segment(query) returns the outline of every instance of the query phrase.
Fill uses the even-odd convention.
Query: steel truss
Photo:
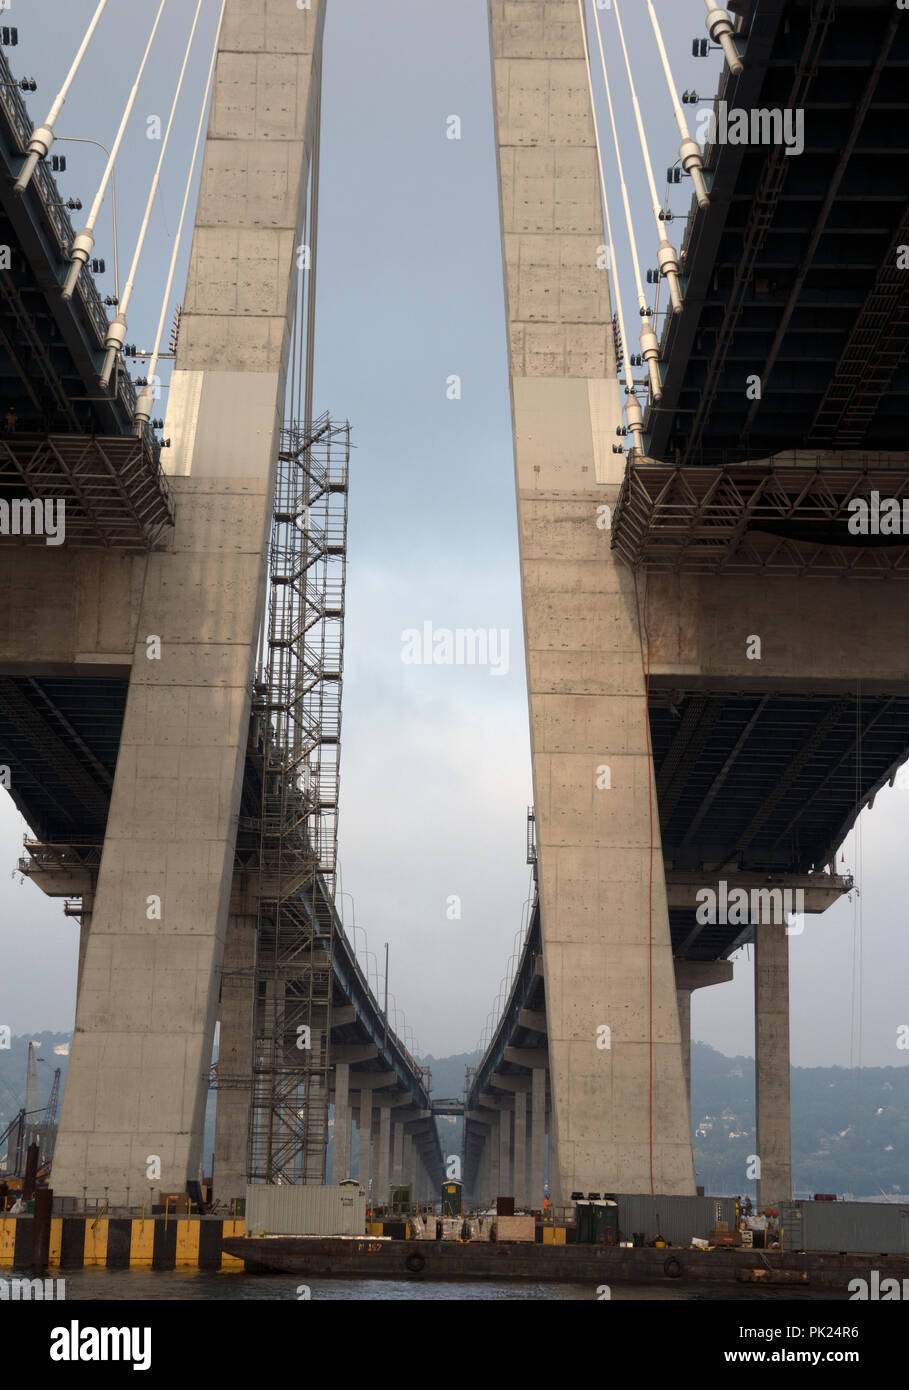
[[[884,456],[851,454],[830,462],[821,455],[710,467],[660,464],[648,459],[628,463],[613,521],[612,546],[627,564],[652,571],[738,574],[765,572],[779,576],[838,577],[854,579],[909,579],[909,555],[902,535],[895,536],[895,544],[882,544],[876,535],[858,538],[849,535],[850,503],[878,491],[880,498],[909,501],[909,459],[891,460]]]

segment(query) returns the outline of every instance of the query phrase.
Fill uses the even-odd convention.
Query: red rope
[[[649,712],[651,669],[651,649],[647,617],[648,586],[649,574],[645,572],[643,623],[647,652],[645,717],[648,759],[647,773],[648,778],[649,830],[649,931],[648,954],[649,1020],[649,1150],[650,1192],[654,1196],[653,1123],[654,1068],[653,1005],[653,871],[654,841],[652,775],[653,766]]]

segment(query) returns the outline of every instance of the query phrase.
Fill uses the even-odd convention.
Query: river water
[[[528,1281],[466,1282],[460,1281],[311,1279],[277,1273],[239,1274],[195,1270],[159,1271],[136,1269],[118,1271],[92,1268],[62,1272],[65,1301],[125,1301],[134,1300],[217,1301],[295,1301],[306,1299],[327,1301],[595,1301],[603,1297],[601,1288],[591,1282],[565,1283],[536,1283]],[[838,1297],[830,1293],[790,1288],[745,1289],[741,1286],[611,1285],[611,1301],[786,1301]]]

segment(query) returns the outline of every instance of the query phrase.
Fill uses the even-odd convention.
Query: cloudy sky
[[[471,1049],[482,1031],[519,934],[530,877],[525,861],[525,815],[532,797],[516,534],[486,0],[330,0],[326,33],[315,408],[351,419],[355,449],[352,478],[340,844],[344,891],[378,961],[390,942],[390,990],[423,1050],[438,1055]],[[909,827],[909,792],[893,790],[863,817],[860,856],[849,838],[844,867],[856,873],[862,892],[816,919],[792,943],[793,1060],[797,1064],[900,1064],[895,1028],[909,1020],[905,986],[901,858]],[[77,929],[56,904],[13,875],[24,827],[7,797],[0,801],[0,909],[3,913],[1,1018],[17,1031],[69,1029],[73,1021]],[[147,35],[151,9],[114,0],[57,127],[61,133],[111,141]],[[144,137],[148,115],[166,116],[194,4],[170,0],[118,166],[121,276],[132,251],[158,146]],[[148,345],[154,334],[219,3],[205,0],[198,49],[130,316],[130,338]],[[33,118],[42,120],[95,6],[91,0],[12,0],[21,41],[10,54],[15,73],[36,77],[40,91],[28,99]],[[403,663],[401,633],[430,621],[434,627],[504,629],[509,637],[508,671]],[[692,1035],[731,1053],[752,1053],[752,970],[743,951],[732,984],[694,994]],[[657,175],[676,158],[678,139],[642,0],[623,0],[627,35],[639,71]],[[712,97],[718,63],[691,58],[691,39],[704,31],[702,0],[657,0],[679,86]],[[639,237],[653,264],[649,201],[618,56],[611,71]],[[61,187],[88,205],[103,167],[102,152],[71,144]],[[613,208],[626,315],[635,310],[616,189]],[[109,203],[99,224],[98,251],[108,262],[102,292],[113,292]],[[614,16],[601,14],[610,62],[616,54]],[[462,378],[461,400],[448,400],[445,383],[453,374]],[[688,182],[673,194],[673,209],[687,211]],[[461,118],[461,140],[445,138],[450,116]],[[461,898],[461,920],[448,919],[448,902]],[[185,280],[187,239],[177,283]]]

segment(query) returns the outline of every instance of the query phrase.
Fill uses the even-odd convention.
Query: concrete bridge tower
[[[634,574],[610,550],[609,510],[615,506],[625,466],[624,453],[612,453],[622,419],[594,127],[589,91],[582,16],[577,0],[490,0],[490,9],[522,579],[536,810],[552,1112],[550,1167],[553,1196],[567,1201],[572,1190],[693,1194],[695,1190],[685,1078],[647,713],[647,641]]]
[[[296,296],[298,245],[317,123],[325,0],[301,8],[284,0],[226,0],[177,360],[166,413],[177,524],[164,548],[135,560],[119,558],[101,566],[98,613],[128,612],[115,663],[130,667],[129,691],[91,922],[84,945],[75,1032],[54,1163],[55,1191],[120,1204],[151,1189],[178,1191],[200,1176],[204,1112],[234,869],[234,853],[256,657],[266,586],[269,527]],[[52,608],[56,595],[49,584],[39,601]],[[243,922],[236,900],[230,922]],[[147,1176],[156,1155],[161,1175]]]

